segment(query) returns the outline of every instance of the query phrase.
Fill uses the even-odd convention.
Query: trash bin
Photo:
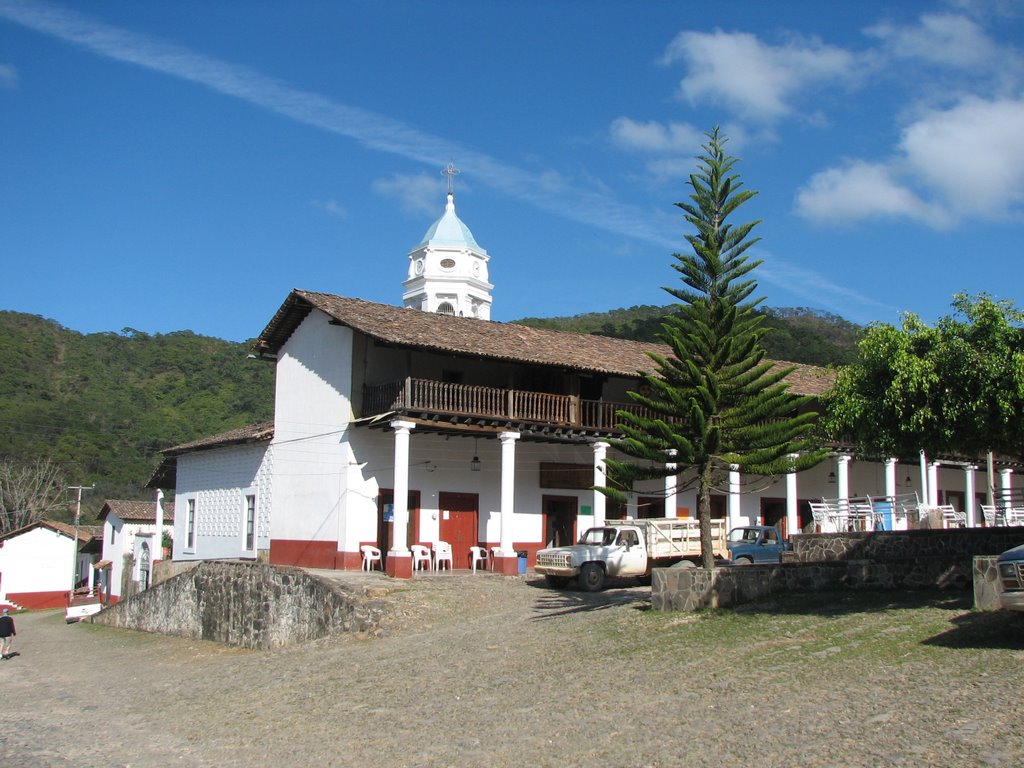
[[[526,549],[517,551],[518,561],[518,574],[526,574],[527,553]]]

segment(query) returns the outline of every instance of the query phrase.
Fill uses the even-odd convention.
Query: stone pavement
[[[955,642],[908,634],[906,614],[890,607],[847,618],[838,637],[829,634],[840,617],[815,614],[788,616],[785,624],[747,640],[728,636],[729,622],[648,611],[650,590],[624,583],[599,594],[548,591],[540,579],[455,572],[397,582],[375,574],[336,575],[389,607],[379,635],[334,637],[274,651],[245,651],[209,643],[83,624],[65,625],[60,611],[20,614],[15,648],[23,655],[0,663],[5,708],[0,735],[0,764],[12,766],[170,766],[485,766],[495,768],[596,766],[1017,766],[1024,751],[1024,723],[1019,693],[1024,643],[1017,617],[984,615],[984,629]],[[965,606],[925,605],[919,608],[952,628],[977,621]],[[877,662],[863,648],[882,639],[906,650]]]

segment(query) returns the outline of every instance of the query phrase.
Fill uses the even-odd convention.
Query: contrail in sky
[[[648,213],[589,188],[574,187],[555,173],[535,174],[504,164],[485,154],[423,132],[384,115],[337,102],[248,68],[92,20],[76,12],[36,0],[0,0],[0,18],[79,46],[98,55],[186,80],[322,130],[353,139],[367,148],[403,157],[428,166],[443,167],[453,157],[460,157],[460,165],[473,170],[474,176],[497,190],[546,212],[618,235],[639,239],[671,253],[680,247]],[[831,284],[811,271],[774,262],[787,279],[782,279],[766,269],[762,276],[767,281],[821,302],[823,293],[837,293],[838,303],[848,306],[850,298],[869,305],[878,303]],[[813,282],[800,291],[801,277]]]

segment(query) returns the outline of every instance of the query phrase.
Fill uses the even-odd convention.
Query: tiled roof
[[[123,521],[141,523],[156,523],[155,501],[119,500],[106,499],[98,517],[104,521],[112,511]],[[163,514],[163,520],[165,524],[173,524],[173,508],[169,509],[164,505]]]
[[[0,539],[9,539],[38,527],[45,527],[73,539],[75,538],[75,525],[58,521],[46,520],[40,520],[2,535]],[[96,526],[78,525],[77,538],[79,542],[88,542],[98,535],[102,535],[102,529]]]
[[[670,357],[670,349],[666,345],[533,328],[521,325],[450,316],[333,295],[294,289],[257,340],[253,348],[260,354],[275,355],[313,308],[319,309],[337,323],[389,344],[470,357],[549,366],[572,370],[629,377],[654,370],[655,366],[647,353],[652,351]],[[779,363],[796,367],[787,380],[796,394],[821,395],[831,387],[835,376],[827,369],[799,364]]]
[[[165,455],[176,455],[182,453],[199,450],[217,448],[226,446],[252,442],[268,442],[273,438],[274,422],[270,420],[256,424],[249,425],[175,446],[162,451]]]
[[[198,451],[250,443],[269,442],[274,438],[274,421],[266,421],[257,424],[249,425],[168,448],[162,451],[164,457],[161,463],[147,484],[147,488],[173,488],[176,484],[176,476],[177,456],[192,451]]]

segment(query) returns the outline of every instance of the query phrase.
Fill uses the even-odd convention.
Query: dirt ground
[[[11,766],[434,766],[506,768],[548,766],[1019,766],[1024,760],[1024,623],[1018,615],[973,613],[960,597],[920,595],[896,606],[882,597],[865,612],[863,599],[848,611],[801,598],[715,617],[650,612],[649,589],[623,584],[598,594],[548,591],[539,579],[456,572],[398,583],[376,575],[352,575],[352,582],[388,607],[388,620],[376,635],[337,637],[277,651],[242,651],[204,642],[64,622],[60,611],[16,615],[20,656],[0,663],[4,705],[0,741],[0,765]]]

